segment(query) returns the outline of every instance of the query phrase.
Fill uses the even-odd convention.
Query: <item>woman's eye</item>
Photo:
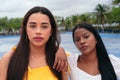
[[[89,36],[84,36],[85,39],[89,38]]]
[[[42,26],[42,28],[48,28],[48,26]]]
[[[34,25],[30,25],[31,28],[35,28],[37,26]]]
[[[78,38],[74,40],[76,41],[74,42],[77,42],[81,39]]]

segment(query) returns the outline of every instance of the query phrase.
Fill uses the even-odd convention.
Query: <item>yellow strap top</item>
[[[52,72],[49,67],[50,66],[39,67],[41,68],[30,69],[29,65],[28,67],[27,76],[26,73],[23,80],[58,80],[58,79]],[[13,52],[16,48],[16,46],[15,46],[12,48]]]
[[[29,66],[28,68],[27,75],[27,79],[25,75],[24,80],[58,80],[58,79],[52,72],[49,67],[50,66],[45,66],[43,67],[32,69],[31,70]]]

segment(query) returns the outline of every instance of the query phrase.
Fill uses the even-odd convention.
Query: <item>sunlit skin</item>
[[[29,16],[27,23],[27,25],[23,27],[26,27],[26,31],[27,35],[26,37],[29,41],[30,51],[28,67],[31,69],[32,69],[48,66],[47,62],[46,61],[46,55],[45,48],[46,44],[48,41],[52,33],[52,27],[50,23],[50,20],[48,16],[39,12],[35,13],[34,13]],[[6,80],[7,72],[8,67],[10,59],[14,52],[16,48],[15,46],[15,49],[10,51],[10,52],[3,56],[0,61],[0,80]],[[65,62],[66,65],[65,66],[67,69],[67,58],[64,51],[61,54],[61,49],[60,47],[56,53],[55,58],[55,65],[54,63],[55,70],[57,66],[57,70],[60,71],[63,69],[64,65]],[[64,79],[62,80],[67,80],[66,72],[65,74],[62,70],[62,75]]]
[[[50,18],[46,15],[41,13],[35,13],[31,15],[28,20],[27,24],[27,28],[26,30],[27,34],[30,44],[30,53],[29,64],[30,68],[33,68],[31,69],[45,66],[47,66],[46,59],[45,48],[46,44],[49,39],[51,35],[52,30],[51,25],[49,19]]]
[[[31,15],[28,20],[27,25],[27,33],[30,43],[30,45],[42,47],[43,45],[44,47],[49,38],[51,34],[51,26],[48,16],[45,15],[40,13],[35,13]]]
[[[79,28],[78,30],[77,28],[74,35],[75,43],[80,52],[84,55],[89,55],[91,53],[96,53],[96,44],[97,42],[93,34],[87,30],[83,28]]]
[[[76,47],[78,48],[81,53],[80,57],[78,61],[77,66],[82,70],[92,75],[96,75],[99,74],[97,58],[96,48],[96,44],[97,42],[93,34],[89,31],[83,28],[79,28],[75,30],[74,37]]]

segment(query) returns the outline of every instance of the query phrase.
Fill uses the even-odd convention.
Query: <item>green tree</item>
[[[103,30],[104,33],[104,23],[108,21],[106,16],[107,12],[107,11],[109,8],[109,7],[103,4],[104,5],[98,4],[95,9],[97,12],[96,11],[97,21],[99,23],[103,25],[101,27]]]
[[[78,22],[78,15],[72,15],[71,18],[72,23],[71,21],[71,27],[75,26]]]
[[[71,17],[66,17],[65,22],[65,29],[66,31],[72,27],[72,24]]]
[[[80,20],[78,21],[85,22],[90,22],[90,15],[87,13],[83,13],[85,14],[81,14],[79,17]]]
[[[17,30],[20,28],[22,20],[22,18],[11,18],[9,21],[9,28],[11,28]]]
[[[4,18],[0,18],[0,29],[8,29],[8,18],[6,17],[2,17]]]
[[[113,2],[112,0],[113,4],[119,4],[120,2],[120,0],[113,0]]]
[[[119,23],[119,28],[120,26],[120,7],[113,7],[112,12],[112,16],[113,22]]]

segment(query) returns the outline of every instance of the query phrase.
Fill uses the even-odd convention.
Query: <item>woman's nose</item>
[[[41,28],[39,27],[37,27],[36,30],[36,34],[41,34],[42,32]]]
[[[84,44],[85,42],[84,38],[83,40],[82,38],[80,41],[80,44]]]

